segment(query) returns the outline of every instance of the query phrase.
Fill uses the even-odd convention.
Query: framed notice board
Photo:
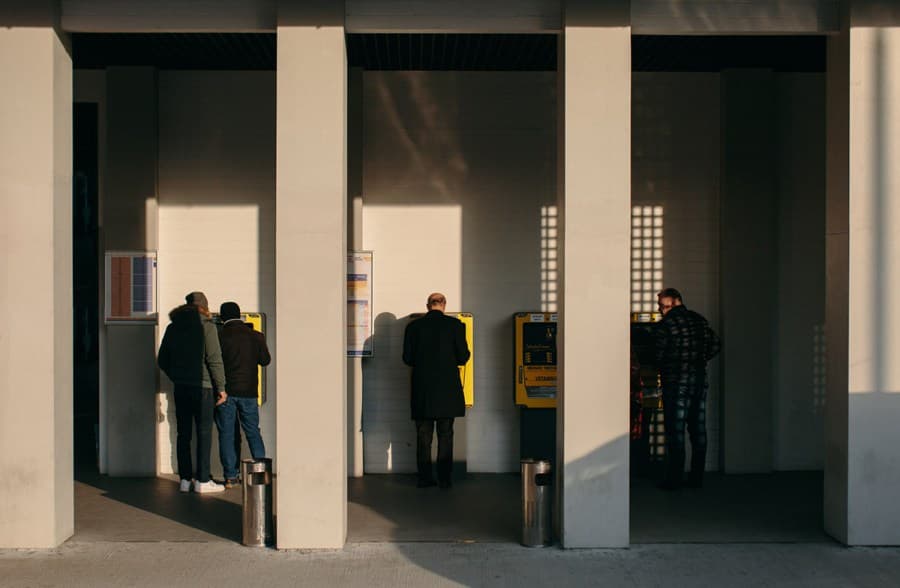
[[[105,255],[105,320],[106,324],[125,323],[156,323],[158,318],[157,299],[157,255],[155,251],[136,252],[132,251],[108,251]]]

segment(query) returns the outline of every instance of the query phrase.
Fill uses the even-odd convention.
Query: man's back
[[[239,320],[228,320],[221,330],[219,336],[225,368],[226,378],[229,388],[229,394],[238,397],[253,397],[257,396],[258,380],[258,365],[268,365],[271,359],[265,340],[262,334],[252,329]]]
[[[407,326],[404,338],[403,361],[413,368],[412,381],[412,415],[414,419],[462,416],[465,411],[458,366],[465,364],[470,355],[465,338],[465,327],[458,319],[446,316],[441,311],[431,310],[425,316],[413,321]]]
[[[710,328],[706,319],[699,314],[689,310],[682,305],[674,308],[667,313],[657,327],[656,334],[657,362],[663,379],[677,378],[684,374],[704,370],[707,361],[718,353],[720,344],[718,338]]]

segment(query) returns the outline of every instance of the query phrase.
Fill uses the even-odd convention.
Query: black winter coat
[[[228,386],[228,394],[235,397],[252,398],[258,397],[258,365],[267,366],[271,360],[264,336],[259,332],[254,330],[238,319],[224,323],[219,333],[219,338]]]
[[[200,386],[203,380],[204,360],[204,331],[200,315],[196,306],[186,304],[173,309],[169,314],[171,322],[165,330],[158,356],[158,365],[174,384],[189,386]]]
[[[655,330],[656,344],[656,358],[664,388],[672,386],[705,386],[706,364],[720,351],[720,340],[703,316],[680,305],[671,309],[657,325]]]
[[[456,318],[447,316],[438,310],[431,310],[424,316],[408,324],[405,331],[403,351],[403,362],[412,367],[411,400],[411,416],[413,420],[460,417],[465,415],[465,404],[458,366],[466,364],[470,356],[466,340],[464,324]]]

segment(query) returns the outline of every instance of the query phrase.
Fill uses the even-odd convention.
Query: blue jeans
[[[260,432],[258,407],[256,398],[249,398],[229,396],[226,402],[216,408],[215,419],[219,434],[219,451],[225,479],[234,479],[238,477],[238,459],[239,447],[236,443],[240,438],[236,433],[238,419],[246,437],[252,457],[256,459],[265,457],[265,447]]]

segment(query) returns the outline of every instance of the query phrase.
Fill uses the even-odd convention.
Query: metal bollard
[[[551,512],[552,490],[551,465],[548,460],[522,459],[521,464],[522,492],[522,545],[531,547],[551,545]]]
[[[272,543],[273,538],[272,501],[272,461],[269,457],[258,459],[244,459],[241,463],[242,487],[243,492],[242,511],[242,522],[243,528],[242,541],[245,546],[264,546]]]

